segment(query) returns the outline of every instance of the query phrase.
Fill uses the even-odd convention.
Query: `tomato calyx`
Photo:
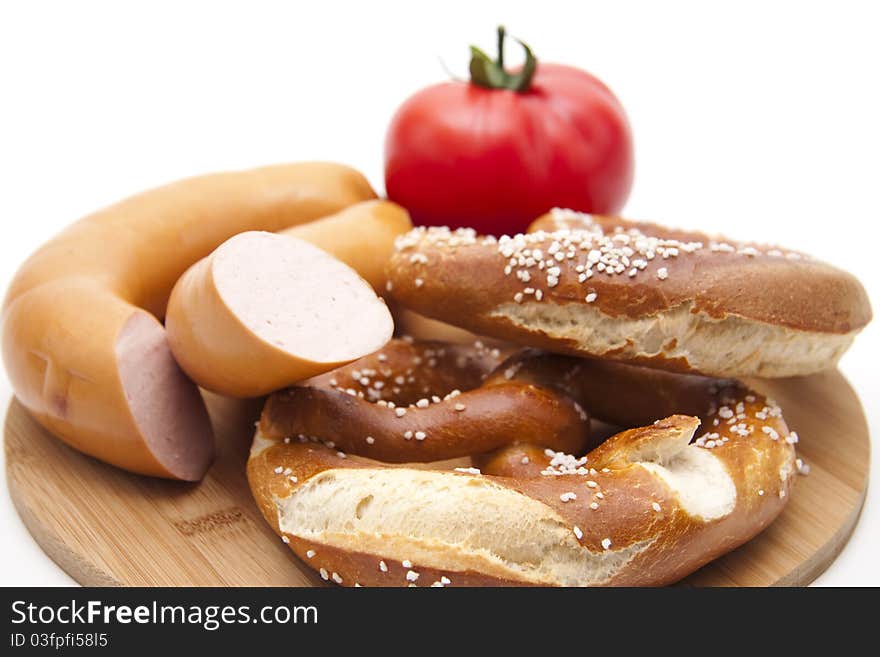
[[[532,52],[529,46],[515,37],[510,37],[524,48],[526,58],[522,68],[514,74],[504,69],[504,40],[507,35],[504,27],[500,25],[497,29],[497,59],[493,60],[482,50],[475,46],[471,46],[471,57],[469,68],[472,84],[489,89],[505,89],[521,93],[528,91],[537,67],[537,59]]]

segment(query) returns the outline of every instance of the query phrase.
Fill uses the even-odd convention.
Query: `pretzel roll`
[[[858,281],[847,273],[799,253],[611,217],[595,217],[557,209],[534,224],[532,233],[500,238],[481,237],[466,229],[418,228],[398,240],[398,249],[389,266],[389,287],[395,299],[410,309],[469,330],[556,352],[612,359],[676,371],[723,376],[779,377],[809,374],[833,366],[872,317],[867,295]]]
[[[483,382],[501,361],[502,352],[484,347],[394,339],[376,353],[269,397],[259,423],[261,435],[268,440],[309,440],[323,442],[345,454],[350,451],[390,462],[425,462],[454,458],[487,451],[518,441],[533,441],[562,450],[583,450],[589,436],[589,418],[575,400],[557,391],[550,382],[539,385],[501,374]]]
[[[723,422],[711,429],[716,438],[691,441],[701,421],[677,414],[648,426],[621,432],[584,457],[520,446],[504,448],[488,465],[501,474],[479,474],[479,470],[426,471],[338,453],[322,444],[271,441],[257,431],[248,465],[248,478],[258,506],[270,525],[305,563],[338,584],[373,586],[514,585],[583,586],[612,585],[642,586],[672,583],[756,535],[778,515],[789,497],[795,467],[793,441],[778,411],[760,396],[737,388],[726,407],[737,420],[736,426]]]
[[[493,360],[470,360],[463,378],[484,379],[481,391],[510,382],[576,398],[602,418],[626,425],[650,412],[682,408],[693,415],[676,414],[615,435],[583,457],[539,445],[553,432],[523,432],[511,425],[507,431],[515,438],[493,453],[474,457],[479,468],[460,468],[452,472],[396,466],[358,455],[377,456],[376,442],[354,440],[344,453],[325,441],[328,435],[344,436],[351,417],[321,432],[325,445],[307,435],[287,436],[284,429],[309,408],[278,393],[269,399],[255,437],[248,465],[249,485],[266,520],[298,556],[325,578],[344,585],[552,585],[556,586],[659,585],[673,582],[750,539],[773,521],[788,500],[796,466],[794,446],[798,436],[789,430],[776,403],[736,381],[657,372],[631,366],[526,351],[512,355],[487,376]],[[462,358],[461,346],[415,345],[397,341],[388,346],[396,353],[364,363],[368,366],[422,357]],[[382,445],[382,461],[404,461],[408,443],[391,436]],[[369,389],[374,372],[363,366],[347,373]],[[414,387],[398,390],[401,400],[417,397],[423,384],[403,379]],[[431,384],[442,390],[446,368],[434,364]],[[476,454],[486,448],[479,435],[462,435]],[[603,401],[626,387],[630,404]],[[346,396],[357,401],[362,390],[351,389]]]

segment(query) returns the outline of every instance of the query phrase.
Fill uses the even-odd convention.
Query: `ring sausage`
[[[355,204],[319,221],[311,222],[280,231],[280,233],[301,239],[324,250],[351,267],[381,295],[386,291],[386,266],[393,251],[396,238],[410,230],[412,223],[408,212],[402,207],[393,202],[385,200],[370,200]]]
[[[324,216],[376,196],[364,177],[351,168],[329,163],[303,163],[204,176],[181,181],[134,196],[78,221],[35,252],[16,273],[3,303],[1,352],[16,397],[44,427],[76,449],[132,472],[185,480],[201,479],[213,457],[212,429],[198,390],[181,372],[170,353],[161,321],[173,285],[185,270],[230,237],[245,230],[278,230]]]
[[[338,214],[278,234],[250,232],[236,235],[189,269],[176,284],[170,298],[166,319],[167,336],[173,355],[186,374],[202,387],[227,396],[252,397],[263,395],[337,367],[381,348],[390,338],[394,326],[387,306],[358,274],[365,275],[376,290],[384,286],[384,266],[393,249],[394,238],[412,227],[407,212],[389,201],[369,201],[349,207]]]

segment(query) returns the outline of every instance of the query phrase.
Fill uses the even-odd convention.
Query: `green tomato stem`
[[[497,46],[498,50],[497,59],[493,61],[485,52],[475,46],[471,46],[471,58],[469,67],[471,78],[471,83],[488,89],[505,89],[521,93],[528,92],[533,77],[537,68],[537,59],[532,52],[530,47],[515,37],[511,37],[524,48],[526,59],[521,70],[516,73],[510,73],[505,70],[503,52],[506,29],[500,25],[497,29]]]

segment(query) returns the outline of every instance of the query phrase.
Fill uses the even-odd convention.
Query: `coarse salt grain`
[[[549,465],[540,473],[544,476],[553,476],[580,475],[587,474],[588,470],[584,467],[587,461],[587,456],[577,458],[572,455],[554,451],[546,448],[544,454],[551,459]]]

